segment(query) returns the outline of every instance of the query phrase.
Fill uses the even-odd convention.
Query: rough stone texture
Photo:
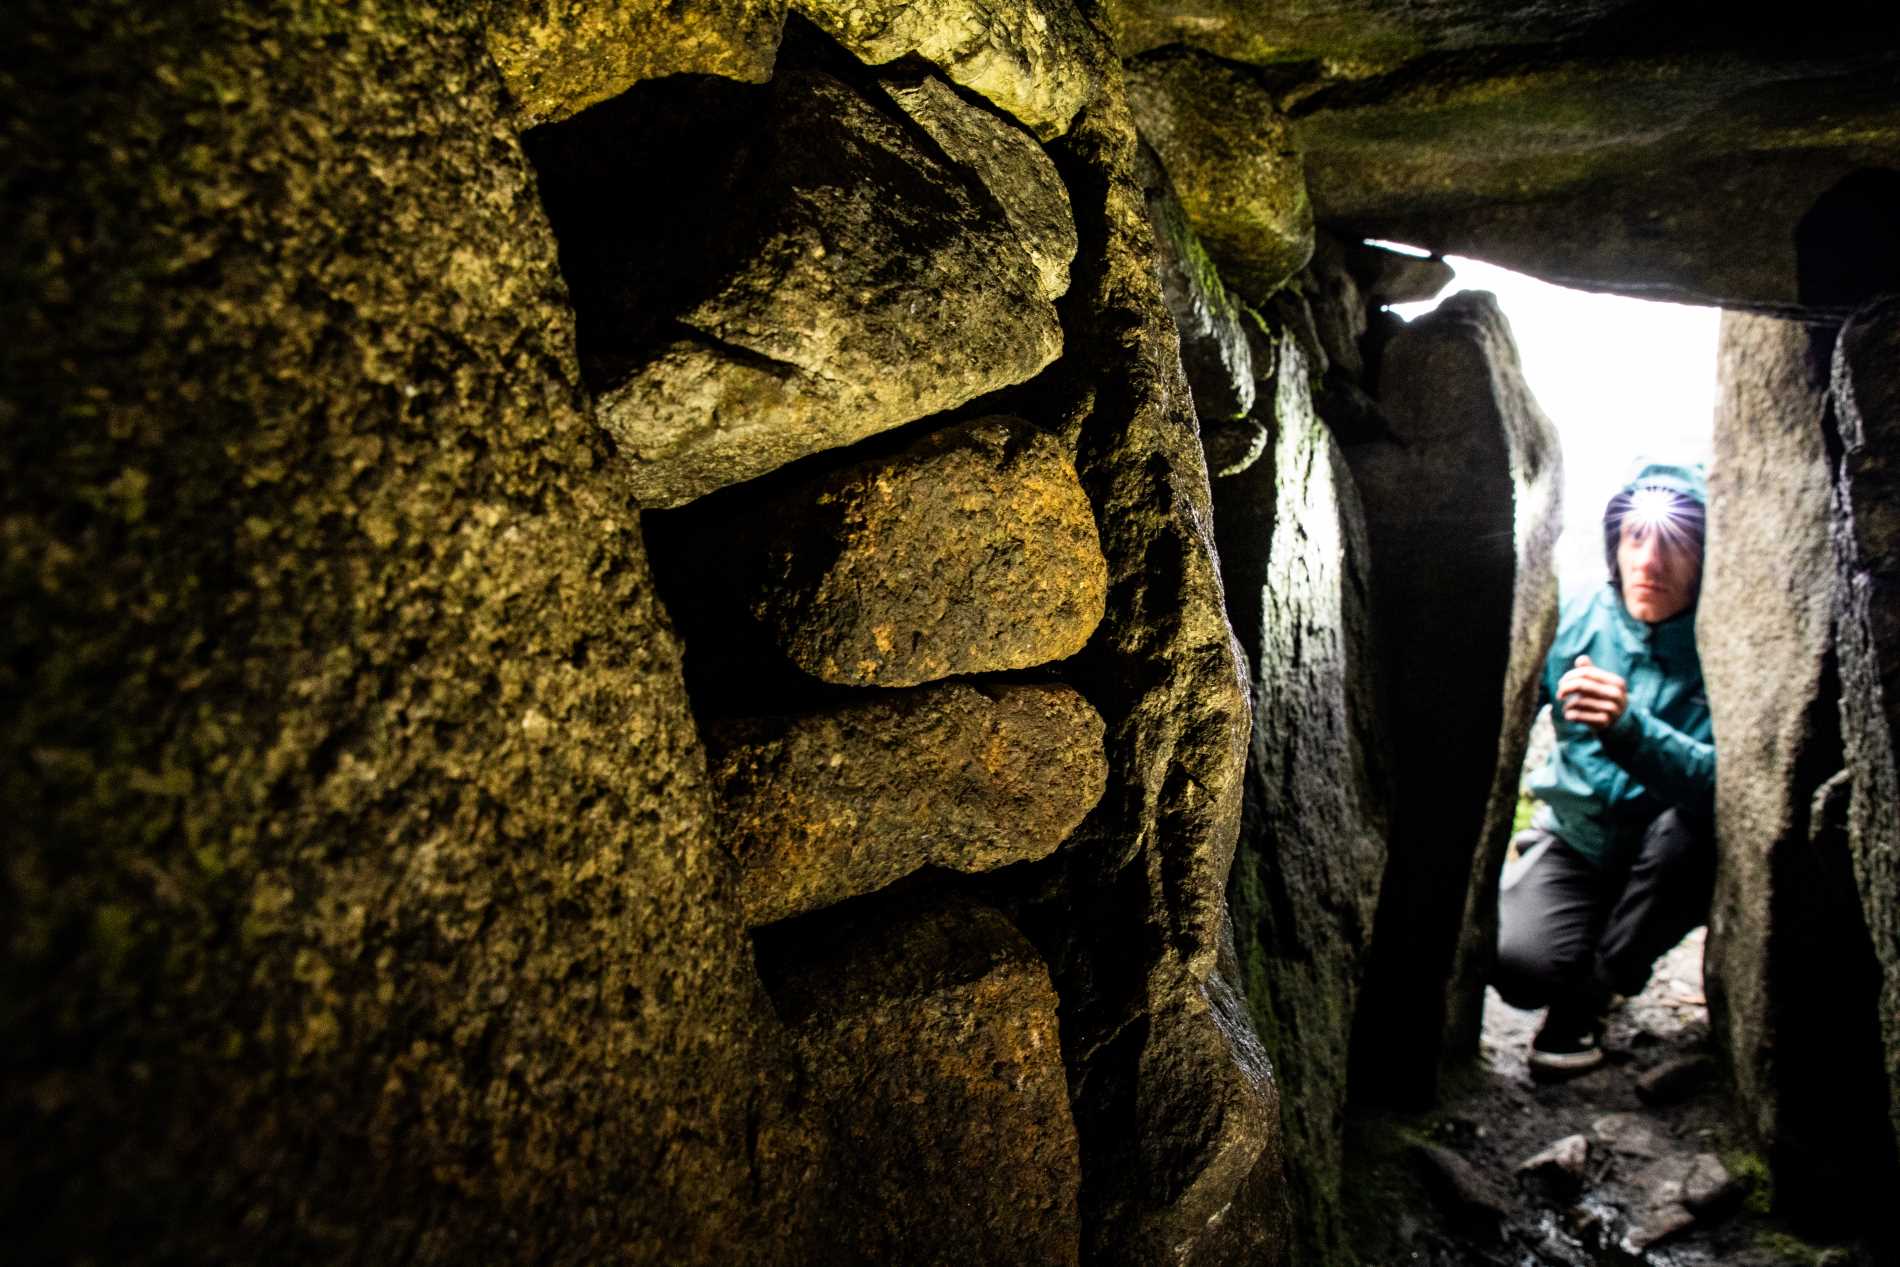
[[[989,113],[968,107],[942,79],[922,74],[910,82],[888,77],[880,82],[886,93],[931,137],[951,160],[972,171],[995,197],[1037,269],[1044,297],[1053,300],[1067,292],[1069,266],[1078,244],[1066,189],[1052,162],[1037,143],[1019,129]]]
[[[1159,54],[1128,66],[1128,96],[1142,135],[1160,155],[1192,224],[1232,287],[1256,306],[1305,264],[1313,249],[1313,219],[1300,150],[1273,97],[1243,70],[1192,52]]]
[[[1062,334],[1039,266],[1003,208],[1045,205],[1042,173],[1030,163],[990,165],[983,176],[1013,171],[1037,188],[994,190],[917,134],[911,119],[874,89],[860,90],[821,70],[785,66],[765,89],[691,78],[641,85],[586,115],[536,131],[530,142],[577,311],[583,369],[643,506],[670,506],[1030,378],[1059,355]],[[937,97],[932,110],[981,112],[976,106]],[[669,175],[664,197],[649,189],[655,170]]]
[[[1900,107],[1890,90],[1900,60],[1886,34],[1829,21],[1825,49],[1790,47],[1785,23],[1776,19],[1774,34],[1761,47],[1730,49],[1699,33],[1691,45],[1616,52],[1524,50],[1464,63],[1411,67],[1385,78],[1316,91],[1292,108],[1316,215],[1331,228],[1485,259],[1562,283],[1687,302],[1788,311],[1803,303],[1795,245],[1800,220],[1824,193],[1858,169],[1900,164]]]
[[[1078,1147],[1062,1060],[1056,997],[1043,961],[1007,920],[993,910],[963,901],[896,909],[872,905],[836,927],[801,921],[795,933],[762,939],[759,954],[776,1006],[793,1033],[813,1090],[833,1123],[841,1178],[834,1214],[848,1262],[921,1264],[1020,1263],[1076,1264],[1078,1257]]]
[[[1376,731],[1367,541],[1355,486],[1338,446],[1312,412],[1305,357],[1285,332],[1259,346],[1277,368],[1259,385],[1273,439],[1267,454],[1238,476],[1214,481],[1217,537],[1229,616],[1250,662],[1254,718],[1239,841],[1227,892],[1248,1007],[1281,1081],[1281,1116],[1296,1262],[1337,1262],[1344,1254],[1340,1185],[1350,1035],[1385,859],[1386,769]]]
[[[1553,1201],[1567,1203],[1575,1199],[1584,1184],[1589,1156],[1589,1139],[1584,1134],[1573,1134],[1558,1140],[1547,1148],[1521,1162],[1515,1172],[1520,1180]]]
[[[1179,335],[1182,361],[1204,436],[1222,424],[1245,418],[1255,403],[1255,375],[1240,305],[1229,295],[1214,266],[1187,221],[1187,217],[1157,156],[1146,146],[1142,146],[1140,170],[1148,214],[1154,232],[1161,289]]]
[[[1454,280],[1454,270],[1443,258],[1413,256],[1364,243],[1347,247],[1349,266],[1368,302],[1379,306],[1432,300]]]
[[[1525,386],[1507,324],[1490,294],[1465,291],[1405,328],[1384,352],[1379,395],[1394,438],[1346,447],[1370,529],[1375,631],[1395,778],[1389,854],[1354,1040],[1354,1093],[1398,1104],[1428,1105],[1435,1096],[1440,1063],[1475,1055],[1495,936],[1497,877],[1509,839],[1526,740],[1535,708],[1536,680],[1557,619],[1552,547],[1559,520],[1560,461],[1555,433]]]
[[[1595,0],[1583,4],[1385,3],[1381,0],[1263,5],[1241,0],[1117,0],[1111,7],[1123,56],[1182,45],[1248,68],[1288,116],[1304,152],[1313,206],[1321,222],[1349,234],[1397,240],[1485,259],[1568,284],[1694,302],[1781,311],[1834,303],[1805,294],[1793,246],[1803,218],[1822,195],[1857,170],[1900,167],[1900,108],[1891,87],[1900,64],[1888,12],[1869,4],[1798,22],[1777,8],[1738,11],[1713,24],[1702,10]],[[1278,121],[1258,128],[1259,144],[1277,146]]]
[[[865,460],[773,500],[766,510],[771,538],[753,596],[753,611],[798,666],[824,681],[856,685],[909,686],[957,674],[1020,669],[1066,658],[1081,650],[1103,617],[1108,577],[1094,515],[1063,443],[1019,418],[989,416],[932,433],[894,457]]]
[[[1137,142],[1115,65],[1102,48],[1104,91],[1052,151],[1073,199],[1082,246],[1064,311],[1069,350],[1052,381],[1078,445],[1078,469],[1096,510],[1110,571],[1109,611],[1091,644],[1066,669],[1106,720],[1111,777],[1102,802],[1064,848],[998,893],[1048,961],[1063,1003],[1063,1042],[1083,1159],[1083,1257],[1090,1262],[1140,1264],[1275,1260],[1283,1237],[1276,1089],[1225,957],[1225,885],[1237,826],[1248,729],[1246,677],[1223,611],[1204,468],[1171,318],[1162,300],[1136,160]]]
[[[992,102],[1046,140],[1066,133],[1075,114],[1097,93],[1101,71],[1095,55],[1095,35],[1070,0],[796,0],[792,5],[866,63],[877,65],[913,54],[938,67],[952,81]]]
[[[1836,486],[1833,537],[1841,575],[1838,616],[1842,712],[1846,758],[1853,782],[1848,833],[1864,916],[1884,981],[1879,1009],[1893,1138],[1900,1151],[1900,773],[1900,551],[1900,374],[1900,300],[1888,299],[1857,315],[1842,331],[1831,374],[1841,454]]]
[[[1510,1214],[1513,1203],[1510,1197],[1486,1175],[1456,1152],[1439,1145],[1415,1144],[1410,1152],[1430,1194],[1452,1220],[1487,1238],[1497,1238],[1502,1221]]]
[[[517,120],[524,126],[565,118],[621,92],[640,80],[675,74],[711,74],[760,83],[770,78],[785,16],[785,0],[551,0],[488,0],[485,19],[487,46],[517,107]]]
[[[1352,79],[1374,74],[1421,54],[1466,51],[1490,46],[1546,43],[1585,32],[1625,7],[1620,0],[1584,0],[1580,2],[1496,4],[1495,0],[1445,0],[1427,5],[1397,5],[1378,0],[1285,0],[1267,7],[1254,0],[1112,0],[1108,6],[1120,50],[1125,57],[1168,44],[1187,44],[1235,61],[1265,65],[1318,62],[1325,78]],[[1656,15],[1645,10],[1644,20],[1654,23]]]
[[[1717,750],[1716,808],[1719,863],[1706,964],[1712,1027],[1732,1072],[1739,1107],[1773,1171],[1777,1206],[1784,1213],[1848,1225],[1882,1172],[1874,1131],[1884,1097],[1876,1034],[1878,974],[1855,891],[1837,774],[1843,766],[1833,635],[1835,576],[1828,532],[1830,477],[1822,430],[1827,349],[1806,326],[1773,318],[1725,315],[1720,339],[1708,547],[1696,625]]]
[[[1101,718],[1068,687],[1016,685],[982,687],[953,683],[904,692],[885,692],[817,714],[714,722],[707,733],[724,837],[739,866],[739,897],[750,923],[763,924],[876,890],[928,864],[972,873],[1046,855],[1060,845],[1101,798],[1106,776]]]
[[[1,894],[8,1043],[0,1095],[0,1210],[19,1261],[549,1263],[823,1260],[795,1204],[819,1183],[819,1158],[786,1103],[790,1053],[754,974],[726,860],[713,845],[703,764],[630,507],[611,478],[609,448],[586,414],[552,241],[480,31],[436,8],[365,5],[11,6],[15,56],[1,80],[0,197],[15,227],[0,238],[2,448],[0,790],[10,819]]]
[[[1672,1058],[1648,1070],[1636,1080],[1637,1096],[1646,1104],[1652,1106],[1666,1106],[1686,1100],[1697,1094],[1709,1083],[1715,1072],[1715,1062],[1707,1055],[1696,1054]]]

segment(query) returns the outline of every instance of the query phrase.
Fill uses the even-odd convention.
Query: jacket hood
[[[1705,468],[1701,464],[1687,465],[1660,463],[1647,463],[1622,488],[1621,492],[1632,492],[1640,488],[1659,488],[1687,497],[1706,508],[1708,503],[1708,488]]]

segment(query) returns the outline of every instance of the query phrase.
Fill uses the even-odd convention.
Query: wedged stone
[[[1092,510],[1062,442],[1021,419],[998,416],[974,420],[933,433],[895,457],[860,462],[776,502],[771,543],[753,610],[796,665],[824,681],[855,685],[910,686],[954,675],[1025,668],[1068,657],[1081,650],[1103,617],[1108,575]]]
[[[863,61],[876,66],[912,54],[938,67],[950,80],[990,101],[1047,141],[1067,131],[1076,113],[1097,93],[1100,77],[1091,31],[1071,0],[793,0],[793,6]]]
[[[1511,832],[1524,749],[1536,704],[1537,682],[1558,615],[1552,549],[1560,521],[1561,464],[1557,436],[1525,384],[1507,322],[1490,294],[1466,291],[1405,327],[1383,351],[1378,394],[1390,436],[1345,447],[1366,515],[1370,544],[1373,614],[1394,783],[1388,857],[1354,1040],[1355,1092],[1404,1104],[1431,1103],[1441,1062],[1476,1055],[1485,983],[1495,950],[1497,882]]]
[[[1360,289],[1371,304],[1381,306],[1431,300],[1454,280],[1455,272],[1443,258],[1410,255],[1363,242],[1347,246],[1347,263]]]
[[[1726,313],[1721,324],[1708,540],[1696,626],[1722,634],[1698,639],[1716,741],[1716,829],[1720,857],[1705,964],[1713,1036],[1726,1047],[1739,1102],[1773,1173],[1778,1206],[1846,1227],[1876,1189],[1883,1141],[1876,1127],[1885,1093],[1879,1034],[1879,970],[1853,873],[1841,723],[1853,704],[1837,675],[1835,637],[1837,576],[1830,539],[1831,464],[1822,427],[1827,381],[1825,340],[1804,323]]]
[[[1900,300],[1888,298],[1856,314],[1842,329],[1831,369],[1842,454],[1835,492],[1838,511],[1831,527],[1840,578],[1836,591],[1844,748],[1853,790],[1847,824],[1861,909],[1881,975],[1879,1014],[1894,1152],[1900,1152],[1900,372]]]
[[[1560,1203],[1573,1199],[1582,1188],[1589,1156],[1589,1141],[1585,1135],[1575,1134],[1560,1139],[1547,1148],[1521,1162],[1516,1169],[1518,1179]]]
[[[583,366],[603,423],[617,440],[630,488],[645,507],[676,505],[820,450],[844,445],[1031,377],[1059,355],[1063,337],[1040,268],[998,200],[973,171],[942,157],[890,100],[881,105],[822,71],[782,67],[767,89],[748,89],[690,78],[640,85],[609,104],[530,135],[577,313]],[[644,187],[657,169],[670,177],[665,198]],[[938,99],[934,111],[980,113],[978,106]]]
[[[1331,234],[1321,231],[1316,234],[1314,253],[1299,276],[1297,285],[1312,312],[1314,331],[1326,355],[1328,377],[1342,375],[1357,383],[1365,378],[1365,365],[1360,346],[1368,327],[1368,305],[1349,263],[1348,248]]]
[[[1605,1115],[1592,1122],[1591,1133],[1615,1153],[1638,1158],[1655,1159],[1664,1156],[1665,1146],[1651,1120],[1641,1113],[1622,1112]]]
[[[1431,1195],[1447,1216],[1473,1232],[1496,1238],[1514,1203],[1496,1184],[1460,1155],[1443,1146],[1418,1144],[1409,1151]]]
[[[1727,1211],[1745,1195],[1743,1184],[1731,1175],[1716,1155],[1708,1153],[1696,1154],[1681,1184],[1681,1201],[1698,1219],[1716,1216]]]
[[[1203,426],[1202,443],[1210,478],[1225,478],[1237,475],[1249,469],[1267,453],[1273,440],[1270,429],[1251,416],[1237,421]]]
[[[1340,1192],[1349,1041],[1385,857],[1386,767],[1377,743],[1365,530],[1354,484],[1339,447],[1312,410],[1305,356],[1290,333],[1261,330],[1254,346],[1263,377],[1252,423],[1272,435],[1267,451],[1241,473],[1214,480],[1215,523],[1228,615],[1248,659],[1254,718],[1241,826],[1227,891],[1248,1011],[1282,1080],[1282,1124],[1295,1251],[1290,1262],[1338,1262],[1346,1255]],[[1204,429],[1211,464],[1216,451]]]
[[[974,172],[1000,205],[1038,271],[1044,297],[1053,300],[1067,292],[1070,265],[1078,244],[1067,190],[1048,155],[1024,132],[984,111],[971,108],[942,79],[927,75],[908,80],[885,78],[879,85],[943,150],[949,158]]]
[[[1128,65],[1128,97],[1141,133],[1161,157],[1191,223],[1233,289],[1256,306],[1305,265],[1314,247],[1314,223],[1306,188],[1303,162],[1293,131],[1272,96],[1241,70],[1193,51],[1171,51]]]
[[[1192,228],[1159,159],[1144,145],[1141,172],[1149,218],[1154,230],[1161,289],[1180,338],[1182,360],[1204,435],[1220,423],[1245,418],[1255,400],[1255,374],[1240,306],[1232,299]]]
[[[880,906],[837,928],[802,921],[795,936],[762,939],[758,954],[777,1009],[784,1018],[838,1142],[839,1184],[831,1204],[837,1241],[856,1262],[942,1264],[1010,1262],[1072,1264],[1078,1260],[1079,1149],[1062,1059],[1055,990],[1037,952],[1000,913],[974,904],[950,901],[895,910]]]
[[[928,864],[972,873],[1045,856],[1064,841],[1101,797],[1106,773],[1101,719],[1081,696],[1068,687],[950,683],[904,692],[884,692],[813,715],[711,721],[706,727],[714,789],[721,806],[722,835],[739,868],[739,896],[749,923],[764,924],[876,890]]]
[[[543,0],[499,0],[484,7],[488,48],[516,104],[522,127],[566,118],[643,80],[674,74],[708,74],[755,82],[770,79],[786,12],[784,0]]]
[[[1715,1070],[1713,1059],[1705,1055],[1686,1055],[1667,1060],[1638,1076],[1635,1085],[1636,1093],[1645,1103],[1654,1106],[1676,1104],[1698,1093],[1713,1077]]]
[[[1653,1160],[1632,1178],[1631,1184],[1642,1200],[1634,1218],[1634,1225],[1626,1238],[1630,1247],[1639,1251],[1688,1229],[1700,1220],[1718,1217],[1728,1211],[1743,1193],[1716,1155],[1672,1153]]]

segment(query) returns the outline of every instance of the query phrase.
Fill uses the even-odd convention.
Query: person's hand
[[[1565,719],[1582,723],[1599,732],[1615,723],[1627,708],[1627,682],[1619,676],[1593,665],[1588,656],[1580,655],[1558,683],[1557,694]]]

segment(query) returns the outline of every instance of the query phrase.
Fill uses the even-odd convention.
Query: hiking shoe
[[[1604,1063],[1601,1021],[1593,1015],[1552,1008],[1531,1046],[1527,1060],[1533,1077],[1547,1079],[1570,1077],[1593,1070]]]

